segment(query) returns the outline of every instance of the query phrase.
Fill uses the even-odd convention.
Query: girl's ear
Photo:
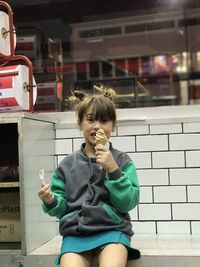
[[[82,130],[82,126],[80,121],[78,119],[77,123],[79,130]]]
[[[113,124],[112,132],[114,132],[116,129],[116,124],[117,123]]]

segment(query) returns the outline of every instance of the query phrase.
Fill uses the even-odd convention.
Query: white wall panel
[[[158,187],[155,187],[154,190],[154,202],[158,202],[162,203],[169,202],[167,203],[174,202],[186,202],[186,190],[185,186],[162,186]]]
[[[184,151],[183,153],[182,151],[176,152],[172,152],[168,151],[170,152],[154,152],[152,153],[153,163],[153,168],[167,168],[184,167],[185,165]]]
[[[153,199],[152,192],[152,187],[141,187],[140,192],[140,203],[152,203]]]
[[[168,139],[167,135],[151,135],[147,136],[137,136],[136,139],[136,148],[138,152],[143,151],[163,151],[168,150]]]
[[[137,234],[156,234],[156,223],[154,222],[146,222],[134,221],[133,223],[132,221],[133,229],[134,233]]]
[[[180,204],[172,204],[173,215],[173,219],[176,220],[200,220],[200,211],[199,213],[200,207],[200,203],[184,203]]]
[[[166,169],[140,169],[137,171],[139,180],[140,186],[151,185],[153,186],[158,185],[168,185],[169,183],[168,174],[168,170]]]
[[[110,140],[112,142],[113,146],[114,147],[118,149],[119,150],[126,152],[130,152],[135,151],[135,137],[131,136],[131,137],[124,136],[122,137],[111,137]]]
[[[128,154],[130,157],[134,162],[136,166],[136,168],[140,169],[147,168],[151,168],[151,153],[128,153]]]
[[[177,221],[177,222],[170,221],[168,222],[157,222],[157,230],[158,234],[190,234],[190,223],[188,222],[181,222]]]
[[[170,146],[170,150],[199,150],[200,148],[200,134],[179,134],[175,135],[170,135],[169,140]]]
[[[56,155],[63,154],[67,154],[72,153],[72,139],[57,139],[55,142],[55,153]]]
[[[195,185],[197,186],[189,186],[187,187],[188,197],[188,202],[200,202],[200,184],[199,186]]]
[[[123,136],[130,135],[139,135],[148,134],[149,132],[149,130],[148,125],[139,125],[133,126],[135,125],[130,126],[126,125],[127,126],[119,126],[117,130],[118,134],[119,135]]]
[[[200,167],[200,151],[187,151],[186,154],[186,167]]]
[[[196,132],[199,133],[200,131],[200,123],[198,122],[195,123],[195,122],[191,123],[184,123],[183,126],[183,132],[188,133]]]
[[[68,129],[57,129],[56,132],[56,138],[71,138],[73,135],[74,139],[76,137],[81,137],[83,136],[82,131],[81,132],[78,128],[74,128],[70,129],[70,128]]]
[[[170,204],[140,204],[139,207],[139,220],[145,220],[149,221],[153,220],[171,220],[171,209]]]
[[[192,184],[196,185],[200,184],[200,168],[185,168],[183,169],[171,169],[170,172],[170,177],[169,175],[170,180],[170,184],[173,185],[192,185]]]
[[[181,133],[182,131],[182,124],[180,123],[176,123],[178,124],[154,124],[150,125],[150,134],[158,134],[175,133]]]

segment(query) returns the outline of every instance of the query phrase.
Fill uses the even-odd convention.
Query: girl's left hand
[[[95,154],[96,158],[96,162],[100,164],[101,164],[102,168],[107,172],[112,172],[119,168],[111,152],[106,146],[100,144],[95,147],[96,150]]]

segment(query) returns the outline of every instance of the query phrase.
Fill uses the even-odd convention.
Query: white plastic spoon
[[[40,179],[42,183],[42,185],[45,185],[45,177],[44,179],[45,175],[45,170],[44,169],[40,169],[38,173]]]

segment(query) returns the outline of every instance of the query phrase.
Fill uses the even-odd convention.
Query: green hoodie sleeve
[[[53,194],[55,197],[55,201],[51,204],[49,205],[45,203],[42,203],[42,205],[43,211],[51,216],[54,216],[58,218],[59,220],[67,211],[67,204],[66,197],[67,199],[66,192],[65,184],[63,181],[56,173],[57,172],[53,172],[51,178],[51,190]]]
[[[124,213],[125,213],[133,209],[139,202],[139,186],[138,179],[135,166],[133,162],[133,161],[130,160],[123,168],[122,170],[118,169],[115,171],[106,175],[105,185],[109,191],[110,193],[110,200],[112,204],[119,212]]]

